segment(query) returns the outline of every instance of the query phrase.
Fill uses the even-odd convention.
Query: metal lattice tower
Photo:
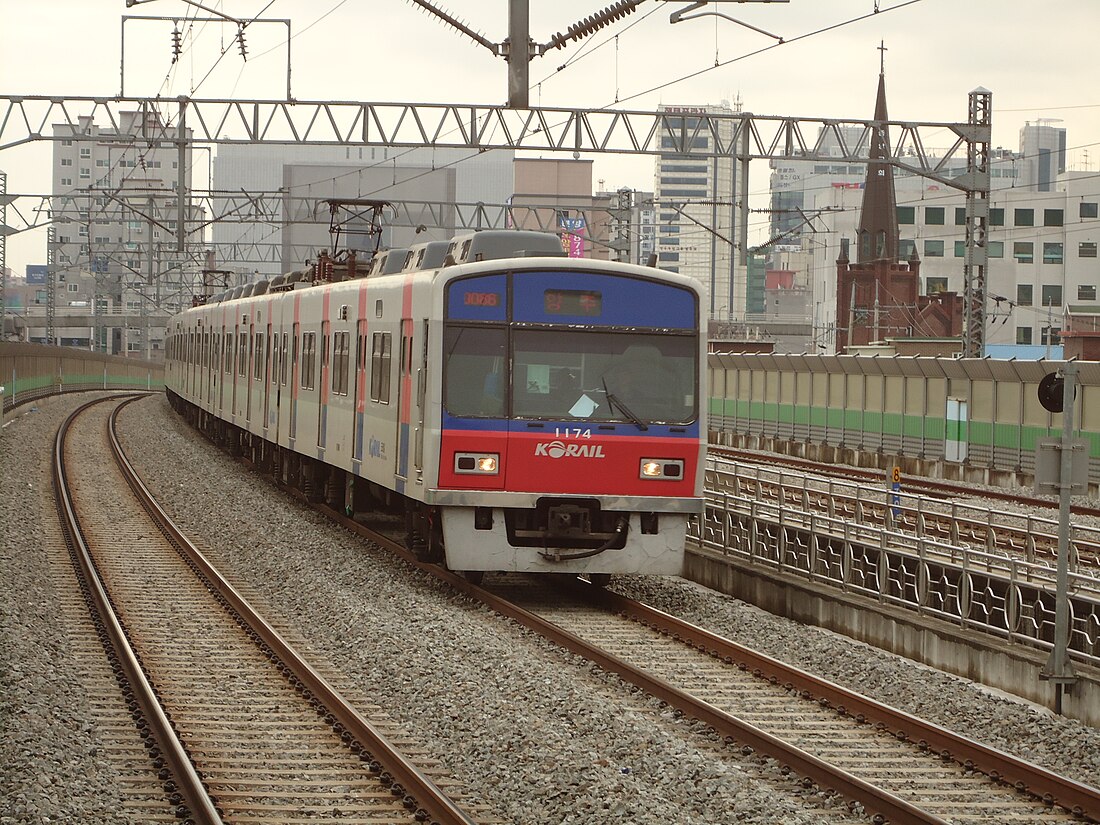
[[[57,344],[55,332],[56,294],[56,271],[57,241],[55,228],[51,225],[47,230],[47,283],[46,344],[53,345]]]
[[[7,232],[6,217],[7,195],[7,174],[0,170],[0,341],[5,337],[4,324],[6,317],[6,310],[5,295],[7,283],[6,254],[6,238]]]
[[[985,306],[987,263],[987,230],[989,217],[990,181],[989,157],[991,134],[992,92],[980,87],[969,93],[968,126],[972,128],[967,138],[966,209],[964,284],[964,315],[962,356],[969,358],[980,358],[984,355],[985,333]]]

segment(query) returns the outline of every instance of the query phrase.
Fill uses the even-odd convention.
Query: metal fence
[[[1012,554],[932,538],[843,516],[800,508],[792,501],[761,501],[738,492],[737,469],[720,460],[708,459],[706,510],[692,536],[703,547],[756,565],[794,575],[924,615],[946,620],[962,627],[1046,650],[1052,649],[1054,640],[1056,571],[1052,566]],[[1100,578],[1075,571],[1069,576],[1070,628],[1069,652],[1072,658],[1100,666]],[[890,506],[889,491],[867,491],[865,502],[877,496],[876,506]]]

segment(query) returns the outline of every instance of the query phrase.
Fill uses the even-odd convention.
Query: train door
[[[292,329],[292,366],[290,379],[291,393],[291,401],[289,423],[289,438],[292,442],[296,437],[297,409],[297,399],[299,391],[299,367],[300,323],[294,322]]]
[[[362,461],[363,456],[365,405],[367,385],[368,339],[367,320],[359,319],[357,329],[357,344],[355,366],[355,384],[352,452],[353,460]]]
[[[287,332],[281,332],[281,340],[280,353],[278,359],[278,374],[273,377],[275,397],[275,409],[274,413],[275,425],[274,441],[278,443],[281,426],[281,399],[283,388],[287,386],[288,364],[288,336]],[[280,333],[275,333],[277,339]]]
[[[224,324],[221,331],[222,349],[220,362],[216,367],[223,372],[221,380],[218,386],[218,409],[224,411],[224,404],[225,384],[228,379],[231,367],[232,359],[232,344],[231,333],[226,332]]]
[[[327,430],[327,417],[330,392],[330,321],[322,320],[321,341],[320,384],[318,390],[318,422],[317,445],[322,448],[326,448]]]
[[[265,340],[265,354],[262,379],[264,388],[263,419],[262,425],[265,430],[269,427],[269,419],[271,386],[275,375],[272,362],[277,357],[276,340],[272,332],[272,325],[268,322]]]
[[[397,399],[397,421],[395,467],[395,474],[402,479],[408,479],[408,454],[411,402],[411,366],[414,322],[410,319],[402,319],[400,327],[400,342]]]
[[[219,366],[219,350],[220,338],[217,331],[212,331],[208,333],[210,342],[209,346],[207,370],[207,399],[211,408],[213,408],[217,384],[217,373]]]
[[[421,358],[417,370],[417,403],[416,428],[414,434],[414,467],[416,471],[416,481],[421,484],[423,476],[423,449],[425,422],[426,396],[428,373],[428,334],[429,324],[428,320],[424,318],[422,328],[422,339]]]
[[[229,360],[229,372],[230,376],[233,380],[233,391],[229,397],[229,408],[233,418],[237,418],[237,363],[241,356],[241,338],[240,327],[233,327],[233,337],[234,345],[230,347]],[[234,357],[234,352],[237,357]]]
[[[245,408],[245,420],[251,422],[252,395],[253,397],[252,382],[252,377],[256,368],[255,363],[259,356],[255,343],[255,325],[250,322],[247,337],[247,354],[246,367],[244,376]]]

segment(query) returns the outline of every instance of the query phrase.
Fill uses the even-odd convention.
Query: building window
[[[899,242],[899,260],[909,260],[915,251],[915,240],[907,239],[901,239]]]
[[[1004,258],[1004,243],[1001,241],[989,241],[987,245],[987,254],[989,258]]]
[[[1043,242],[1043,264],[1063,264],[1063,244],[1060,242]]]
[[[948,285],[948,281],[947,277],[926,277],[926,295],[932,295],[941,292],[947,291]]]
[[[1013,255],[1017,263],[1024,263],[1028,264],[1033,263],[1034,245],[1032,242],[1014,242],[1013,247]]]
[[[965,207],[955,207],[955,225],[961,226],[966,224],[966,211]]]
[[[79,150],[79,156],[82,158],[91,158],[91,151],[90,147],[81,147]]]
[[[1014,210],[1014,226],[1034,226],[1034,209],[1022,209],[1018,208]]]
[[[1020,345],[1032,345],[1032,327],[1017,327],[1016,334],[1016,343]]]
[[[64,178],[64,177],[60,179],[60,184],[63,186],[73,186],[73,178]]]
[[[69,166],[69,167],[73,166],[73,158],[61,158],[60,164],[62,167]]]
[[[79,171],[79,179],[90,179],[90,169],[85,167],[81,167]]]
[[[958,240],[954,242],[954,257],[965,257],[966,251],[966,246],[965,241],[958,241]]]
[[[75,293],[79,291],[79,285],[75,283],[68,283],[67,286],[67,291],[71,293]]]
[[[658,256],[659,261],[668,262],[679,261],[680,256],[679,252],[660,252]]]
[[[1097,258],[1097,242],[1080,242],[1078,249],[1078,257],[1083,258]]]
[[[1079,206],[1079,217],[1084,218],[1098,218],[1098,202],[1082,202]]]
[[[897,213],[897,220],[899,224],[915,224],[915,207],[909,206],[898,206],[896,211]]]
[[[1077,299],[1083,301],[1095,301],[1097,296],[1097,289],[1096,285],[1079,285],[1078,290]]]
[[[945,217],[945,209],[942,207],[925,207],[925,219],[926,225],[944,225]]]
[[[1004,226],[1004,216],[1005,210],[1002,208],[991,208],[989,211],[989,225],[994,226]]]
[[[1033,285],[1029,284],[1018,284],[1017,289],[1017,298],[1016,303],[1020,306],[1033,306]]]
[[[1063,209],[1044,209],[1044,226],[1051,226],[1058,227],[1063,226]]]
[[[944,257],[944,241],[940,240],[926,240],[924,243],[924,255],[926,258],[935,257]]]
[[[1043,327],[1041,333],[1041,344],[1045,345],[1052,344],[1057,344],[1060,337],[1061,329],[1060,327]]]
[[[65,139],[61,140],[61,145],[64,146],[70,146],[74,145],[72,139]]]
[[[1042,302],[1042,306],[1062,306],[1062,289],[1061,285],[1043,285],[1041,288]]]

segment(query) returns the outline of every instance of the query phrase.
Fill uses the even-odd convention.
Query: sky
[[[1016,149],[1020,127],[1044,117],[1067,129],[1069,169],[1100,169],[1100,93],[1093,55],[1100,24],[1100,0],[1062,0],[1047,4],[1014,0],[794,0],[787,2],[711,2],[702,10],[720,13],[671,24],[670,15],[689,6],[688,0],[645,0],[635,12],[588,37],[531,60],[531,106],[652,110],[659,105],[701,105],[740,100],[745,112],[796,117],[871,119],[882,51],[891,120],[965,122],[968,92],[980,86],[993,92],[993,145]],[[86,0],[0,0],[0,90],[4,95],[103,96],[276,99],[286,98],[289,31],[290,89],[295,99],[381,102],[503,104],[507,97],[507,66],[501,58],[407,0],[195,0],[207,8],[251,23],[245,31],[247,59],[241,57],[234,24],[191,22],[213,14],[180,0]],[[0,152],[9,195],[51,192],[50,142],[40,141]],[[531,36],[539,44],[610,5],[614,0],[530,0]],[[497,44],[507,37],[508,0],[431,0],[486,39]],[[595,179],[605,189],[654,187],[652,159],[593,154]],[[8,237],[7,266],[21,275],[27,264],[46,262],[46,232],[40,228]],[[753,205],[766,206],[767,163],[755,162],[750,177]],[[181,54],[172,64],[173,19],[179,20]],[[753,232],[763,232],[767,219],[760,215]]]

